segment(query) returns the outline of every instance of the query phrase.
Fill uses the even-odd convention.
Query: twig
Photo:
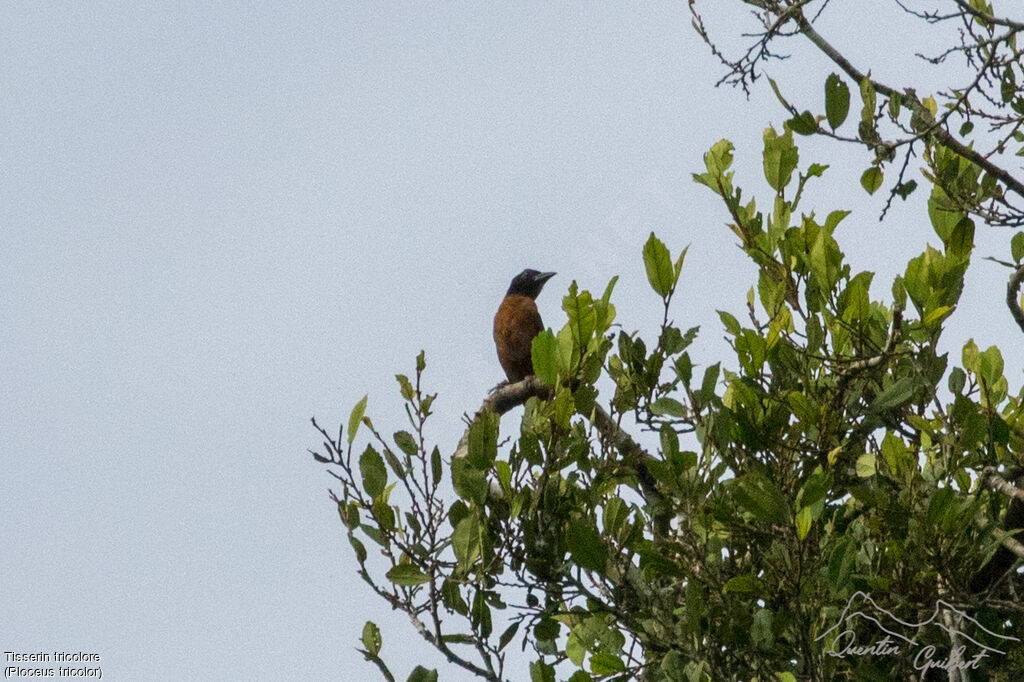
[[[911,92],[899,93],[899,95],[928,126],[928,132],[944,145],[959,156],[969,160],[1003,183],[1006,188],[1024,198],[1024,183],[1016,179],[1005,170],[991,162],[984,156],[975,150],[964,145],[945,129],[938,125],[931,113]],[[817,32],[800,11],[793,16],[802,33],[839,67],[858,83],[862,82],[866,75],[858,69],[844,56]],[[872,79],[871,84],[877,92],[889,97],[898,93],[895,89]]]
[[[1019,488],[1008,482],[1000,475],[995,467],[989,466],[983,469],[981,474],[983,483],[993,490],[1000,492],[1023,503],[1024,503],[1024,489]]]
[[[1016,269],[1014,273],[1010,278],[1007,287],[1006,302],[1014,319],[1023,332],[1024,330],[1024,311],[1019,302],[1019,291],[1021,286],[1024,281],[1024,265],[1020,265]]]

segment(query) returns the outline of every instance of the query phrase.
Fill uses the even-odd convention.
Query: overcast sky
[[[622,276],[615,298],[623,328],[652,330],[661,314],[645,280],[640,253],[646,234],[655,230],[674,252],[692,243],[674,315],[681,325],[703,325],[694,360],[709,365],[724,353],[716,308],[741,312],[755,270],[738,249],[713,194],[689,180],[709,145],[726,136],[737,144],[738,183],[769,201],[760,171],[761,130],[786,118],[767,87],[752,95],[712,87],[722,71],[691,29],[685,1],[639,3],[413,3],[5,2],[0,9],[0,391],[0,650],[100,653],[105,679],[374,679],[375,672],[354,650],[365,619],[384,629],[384,654],[401,680],[418,661],[454,674],[363,586],[327,489],[332,480],[305,451],[319,444],[308,417],[334,428],[367,392],[370,416],[386,433],[403,427],[394,373],[411,373],[416,352],[427,351],[427,389],[439,392],[430,436],[450,454],[462,430],[461,420],[502,377],[491,342],[491,317],[511,277],[525,267],[558,271],[539,300],[547,325],[562,326],[559,301],[572,279],[599,293],[612,275]],[[802,141],[801,160],[833,164],[823,180],[807,189],[806,210],[856,209],[836,234],[855,268],[878,271],[872,297],[887,300],[891,277],[933,237],[918,195],[877,223],[884,196],[865,197],[856,180],[871,160],[865,151]],[[861,27],[836,3],[821,29],[877,76],[901,87],[925,78],[904,55],[939,33],[901,30],[890,1],[859,2]],[[946,341],[956,359],[967,336],[1004,348],[1011,388],[1021,384],[1020,338],[1001,302],[1006,271],[978,261]],[[772,66],[787,94],[820,111],[827,64],[796,45],[793,60]],[[979,229],[979,254],[1006,257],[1009,234]],[[707,16],[724,40],[743,26],[744,11]]]

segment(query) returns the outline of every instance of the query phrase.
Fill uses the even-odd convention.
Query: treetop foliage
[[[954,313],[972,253],[973,221],[934,216],[938,246],[927,246],[889,286],[873,289],[873,276],[846,263],[838,240],[847,211],[798,212],[798,202],[824,170],[820,164],[801,165],[791,130],[764,135],[763,169],[775,192],[766,213],[735,184],[732,144],[724,140],[711,147],[695,180],[722,197],[731,229],[759,271],[742,316],[719,312],[736,357],[701,367],[688,352],[697,330],[679,328],[670,318],[670,306],[684,261],[652,234],[641,250],[652,292],[662,300],[666,316],[653,338],[612,328],[614,278],[599,299],[572,283],[561,304],[567,318],[559,332],[538,335],[533,348],[537,377],[497,391],[518,390],[525,409],[521,424],[499,445],[501,418],[490,398],[472,420],[459,450],[449,459],[423,437],[433,398],[421,388],[425,359],[418,357],[415,380],[397,376],[411,426],[388,438],[375,429],[362,400],[352,412],[345,440],[326,435],[321,461],[329,462],[342,487],[335,500],[368,586],[411,618],[417,630],[449,659],[484,679],[516,679],[503,666],[512,643],[530,652],[532,679],[555,679],[556,670],[573,671],[569,679],[771,679],[778,674],[813,679],[884,674],[894,661],[836,658],[828,633],[849,599],[860,592],[906,615],[933,611],[939,599],[969,608],[980,627],[968,634],[996,649],[993,633],[1019,633],[1021,608],[1002,593],[1019,587],[1019,574],[976,583],[995,547],[987,534],[1000,526],[1010,498],[998,488],[1022,467],[1024,408],[1019,386],[1011,394],[999,349],[968,345],[952,360],[936,349],[945,321]],[[1024,664],[1020,657],[992,656],[981,669],[992,676]],[[384,671],[377,630],[369,624],[362,651]],[[658,437],[648,451],[623,432],[627,422]],[[949,646],[938,629],[921,641],[935,647]],[[360,452],[354,446],[361,425],[372,439]],[[913,659],[905,657],[895,667],[913,676]]]
[[[913,83],[886,83],[871,75],[870,65],[853,64],[815,25],[821,15],[830,9],[831,0],[737,0],[750,8],[761,30],[748,35],[754,40],[739,56],[726,55],[704,23],[699,0],[688,0],[694,27],[728,71],[718,82],[739,87],[749,94],[771,62],[784,57],[777,43],[796,38],[807,40],[841,70],[824,79],[824,112],[816,113],[789,100],[775,81],[767,78],[776,96],[792,117],[786,125],[799,135],[821,135],[834,140],[866,147],[874,156],[862,177],[863,188],[872,194],[883,185],[886,169],[898,165],[885,211],[896,196],[905,199],[918,188],[918,181],[907,175],[911,159],[921,153],[926,165],[925,177],[932,183],[932,201],[950,210],[965,211],[992,225],[1024,227],[1024,182],[1001,161],[1004,154],[1024,155],[1024,89],[1024,67],[1016,36],[1024,30],[1024,19],[998,13],[986,0],[948,0],[928,2],[893,0],[901,9],[924,23],[957,28],[957,42],[935,55],[920,56],[924,63],[936,67],[958,59],[964,64],[964,80],[932,95],[919,94]],[[847,123],[851,109],[860,116]]]
[[[749,88],[778,37],[802,35],[830,55],[842,71],[824,79],[824,114],[804,113],[777,94],[792,115],[781,130],[765,129],[761,156],[768,197],[745,194],[733,168],[735,154],[751,154],[724,139],[711,146],[693,180],[720,197],[724,221],[757,270],[744,302],[718,316],[732,352],[725,359],[693,357],[692,343],[701,330],[674,321],[671,308],[688,250],[667,245],[653,233],[638,250],[664,316],[655,330],[622,328],[614,300],[615,276],[598,297],[572,281],[562,300],[563,324],[534,338],[532,378],[496,388],[472,417],[454,453],[429,441],[427,425],[435,416],[421,352],[413,376],[396,375],[409,425],[393,431],[377,429],[362,398],[336,436],[315,424],[324,441],[314,454],[341,486],[332,493],[364,582],[451,663],[484,680],[650,680],[1019,679],[1024,670],[1023,545],[1018,531],[1024,526],[1024,389],[1005,375],[1002,351],[969,341],[952,356],[939,348],[944,328],[956,316],[965,277],[973,262],[976,224],[1021,225],[1019,180],[995,162],[1005,147],[1024,141],[1018,22],[997,16],[986,2],[951,0],[952,15],[918,12],[921,21],[965,23],[959,54],[977,67],[974,84],[929,98],[874,81],[837,54],[813,28],[812,1],[750,1],[767,27],[750,52],[728,64],[727,81]],[[898,154],[921,153],[930,190],[926,213],[935,235],[891,282],[881,282],[846,259],[841,243],[850,212],[826,203],[823,179],[829,166],[802,159],[797,140],[810,133],[865,145],[877,155],[860,182],[869,193],[879,189]],[[1024,332],[1019,289],[1024,276],[1024,232],[1010,239],[1006,305]],[[367,622],[360,651],[389,680],[396,679],[386,661],[388,637]],[[1005,139],[984,153],[965,139],[972,127],[949,128],[959,118],[984,121]],[[901,170],[889,196],[906,196],[917,187]],[[437,680],[438,672],[417,665],[407,680]],[[841,132],[859,107],[856,138]],[[697,30],[715,47],[692,3]],[[519,422],[502,416],[521,404]]]

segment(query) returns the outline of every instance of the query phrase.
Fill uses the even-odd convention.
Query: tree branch
[[[1006,188],[1019,196],[1024,197],[1024,184],[1004,170],[973,149],[966,146],[936,122],[930,111],[920,102],[911,89],[900,94],[892,87],[871,79],[874,89],[888,97],[898,94],[928,126],[928,131],[935,139],[958,155],[973,162],[1003,184]],[[866,76],[816,31],[800,10],[792,14],[801,32],[820,50],[853,79],[859,84]]]
[[[462,458],[468,456],[469,426],[477,420],[484,412],[492,412],[500,416],[514,407],[524,404],[530,397],[550,398],[552,394],[552,389],[534,376],[529,376],[518,382],[501,384],[492,390],[471,419],[467,420],[467,428],[460,440],[452,458]]]
[[[649,471],[649,464],[656,459],[645,450],[599,405],[595,404],[592,413],[581,415],[590,419],[601,435],[612,443],[626,465],[634,470],[641,490],[652,507],[656,534],[660,536],[667,534],[669,519],[661,511],[663,497],[654,478]],[[551,398],[553,390],[535,376],[529,376],[517,383],[498,385],[484,401],[469,422],[470,426],[484,413],[489,411],[500,416],[514,407],[525,403],[530,397]],[[452,457],[459,458],[468,456],[469,430],[468,425]],[[493,499],[500,499],[505,495],[497,481],[491,481],[489,496]]]
[[[1024,23],[1018,22],[1002,17],[997,17],[993,14],[988,14],[974,8],[965,0],[953,0],[965,12],[986,23],[998,25],[1010,28],[1016,31],[1024,31]]]
[[[989,466],[982,470],[980,483],[994,491],[1004,494],[1011,498],[1005,515],[1004,524],[1005,530],[1000,528],[987,528],[988,522],[980,518],[976,520],[979,527],[989,532],[1000,544],[991,558],[971,579],[969,589],[974,593],[984,592],[993,586],[1019,561],[1024,558],[1024,544],[1013,537],[1012,532],[1024,527],[1024,490],[1010,483],[1000,475],[995,467]]]
[[[1010,310],[1011,314],[1019,327],[1024,331],[1024,309],[1022,309],[1019,300],[1019,291],[1021,286],[1024,281],[1024,265],[1020,265],[1016,269],[1014,273],[1010,278],[1007,286],[1006,303]]]
[[[1024,489],[1019,488],[1010,483],[999,475],[995,467],[989,466],[982,469],[982,479],[983,483],[993,490],[1004,494],[1023,503],[1024,503]]]

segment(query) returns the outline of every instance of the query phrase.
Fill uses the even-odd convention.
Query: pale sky
[[[333,429],[367,392],[373,421],[387,434],[404,426],[394,373],[412,373],[416,352],[427,352],[426,389],[439,392],[430,436],[450,455],[462,431],[461,413],[474,410],[501,375],[490,336],[491,317],[511,277],[525,267],[558,271],[538,301],[548,326],[563,325],[559,301],[572,279],[599,293],[612,275],[622,276],[614,298],[623,328],[653,330],[661,311],[647,285],[639,252],[652,229],[675,251],[691,243],[674,316],[684,326],[703,325],[694,361],[730,365],[716,308],[741,313],[755,272],[724,225],[726,212],[711,193],[690,180],[708,146],[725,136],[737,145],[737,183],[769,201],[760,169],[761,130],[787,117],[765,84],[748,102],[738,90],[712,88],[722,71],[691,29],[685,1],[640,3],[295,3],[5,2],[0,10],[0,288],[0,381],[5,397],[0,416],[0,650],[97,652],[107,680],[327,680],[377,679],[355,649],[365,619],[382,625],[385,657],[400,680],[418,663],[441,669],[443,679],[462,680],[362,583],[328,490],[333,480],[305,451],[319,445],[309,417]],[[856,209],[836,234],[854,268],[878,271],[872,297],[888,301],[891,276],[932,241],[921,192],[878,224],[884,194],[866,197],[856,181],[871,160],[866,151],[801,140],[801,163],[832,163],[824,179],[807,187],[806,210]],[[946,340],[956,360],[964,338],[1003,347],[1011,389],[1021,381],[1020,336],[1002,303],[1006,271],[978,259]],[[878,59],[909,36],[858,28],[837,3],[821,24],[852,57],[901,88],[920,76],[912,59]],[[772,70],[787,94],[821,111],[823,78],[835,68],[796,44],[793,58]],[[1006,258],[1009,233],[979,229],[978,254]],[[720,0],[702,3],[726,44],[746,12],[710,15]],[[898,26],[889,1],[860,2],[873,23]]]

